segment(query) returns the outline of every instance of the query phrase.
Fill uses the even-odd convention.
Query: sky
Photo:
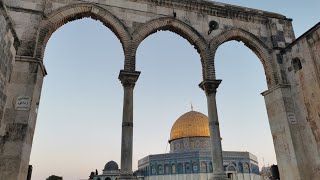
[[[43,180],[51,175],[63,176],[65,180],[87,179],[91,171],[97,169],[100,174],[104,166],[108,161],[113,160],[120,163],[122,113],[123,103],[123,88],[118,79],[119,72],[123,67],[123,51],[120,43],[116,36],[99,21],[88,19],[82,19],[64,25],[55,32],[47,44],[44,61],[48,73],[44,81],[30,163],[33,167],[33,180]],[[134,129],[133,168],[137,170],[137,161],[147,155],[165,153],[169,151],[168,141],[172,125],[181,115],[191,110],[190,104],[193,104],[194,110],[207,114],[207,107],[205,94],[198,86],[202,79],[201,74],[201,67],[199,54],[186,40],[171,32],[162,31],[148,37],[140,46],[137,53],[137,70],[142,72],[134,90]],[[276,159],[263,96],[259,95],[267,89],[263,68],[261,63],[254,53],[240,42],[231,41],[220,46],[216,55],[216,64],[217,78],[224,80],[218,90],[217,97],[218,110],[223,150],[236,151],[247,151],[255,154],[258,158],[260,166],[276,164]],[[293,25],[297,37],[315,25],[320,19],[318,8],[320,4],[318,0],[299,1],[253,0],[239,1],[231,0],[221,1],[222,2],[280,13],[294,20]]]

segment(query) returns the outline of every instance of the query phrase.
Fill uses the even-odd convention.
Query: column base
[[[208,180],[230,180],[226,175],[225,173],[214,173],[213,176]]]
[[[213,177],[208,180],[231,180],[229,178],[225,177]]]

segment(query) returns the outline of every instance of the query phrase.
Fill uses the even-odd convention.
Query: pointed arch
[[[66,6],[55,11],[48,16],[41,24],[41,25],[34,55],[37,58],[42,59],[44,54],[45,48],[48,41],[52,34],[60,27],[69,22],[87,17],[100,21],[107,27],[117,36],[121,43],[123,47],[124,52],[126,52],[128,47],[130,43],[131,37],[127,29],[121,21],[115,16],[105,9],[97,5],[89,3],[82,3],[80,4],[74,4]]]
[[[231,164],[227,166],[225,170],[228,172],[237,172],[237,168],[233,165],[232,166]]]
[[[179,35],[188,41],[192,45],[193,45],[200,55],[201,59],[202,71],[203,78],[206,76],[205,69],[205,62],[208,56],[209,52],[208,43],[199,32],[189,25],[184,22],[174,18],[170,17],[164,17],[162,18],[154,19],[148,22],[143,24],[133,33],[132,50],[130,57],[131,57],[126,63],[125,67],[131,70],[135,70],[135,60],[136,52],[139,46],[143,41],[145,39],[151,35],[157,32],[157,31],[166,30],[170,31]]]
[[[241,41],[257,55],[261,62],[263,66],[265,72],[267,83],[269,87],[272,87],[278,84],[279,79],[276,70],[274,62],[272,60],[271,53],[270,55],[271,50],[259,39],[254,35],[249,32],[245,31],[246,30],[235,28],[237,29],[233,29],[222,32],[222,33],[211,40],[210,44],[210,48],[211,52],[214,56],[219,46],[224,43],[233,40]],[[215,58],[212,58],[210,63],[209,63],[213,68],[214,66],[214,59]]]

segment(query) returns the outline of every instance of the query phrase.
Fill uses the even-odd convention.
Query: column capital
[[[119,77],[118,78],[121,82],[124,88],[125,87],[129,87],[133,88],[135,85],[135,84],[139,77],[141,72],[137,71],[129,71],[121,70],[119,74]]]
[[[223,80],[206,80],[202,81],[199,85],[200,88],[205,91],[206,94],[209,95],[217,92],[217,88],[218,88],[222,81]]]

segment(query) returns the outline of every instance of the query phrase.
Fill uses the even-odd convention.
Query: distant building
[[[138,161],[138,170],[133,174],[140,180],[192,180],[208,180],[212,175],[212,161],[210,139],[210,135],[208,117],[200,112],[191,111],[184,114],[175,121],[170,133],[170,152],[165,154],[150,155]],[[249,152],[227,151],[223,151],[223,163],[227,176],[232,180],[261,180],[257,157]],[[115,180],[120,173],[118,166],[114,161],[110,161],[106,165],[103,171],[103,174],[94,176],[93,180]]]
[[[116,180],[119,175],[120,175],[120,171],[117,163],[113,161],[109,161],[105,166],[103,170],[103,173],[100,175],[95,175],[93,178],[93,180]]]
[[[177,119],[171,130],[169,144],[170,142],[170,153],[154,155],[150,155],[138,161],[138,169],[145,174],[143,174],[145,180],[168,180],[174,179],[185,180],[189,179],[196,180],[206,180],[210,178],[212,174],[212,162],[209,126],[208,117],[201,113],[195,111],[191,111],[186,113]],[[260,180],[258,161],[256,156],[248,152],[224,151],[223,154],[224,166],[227,176],[232,180]]]

